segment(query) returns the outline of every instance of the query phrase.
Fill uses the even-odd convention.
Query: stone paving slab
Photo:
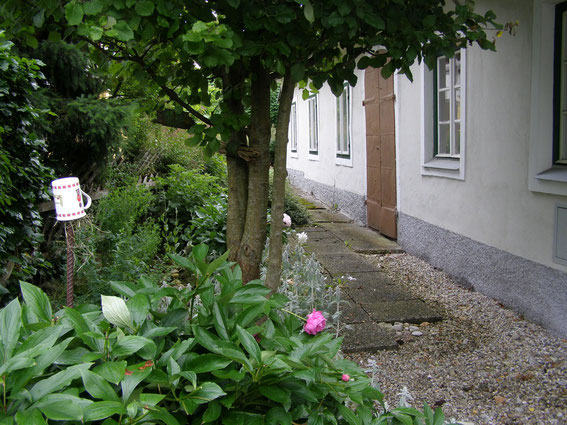
[[[345,336],[342,347],[342,351],[346,353],[353,352],[370,351],[370,352],[387,349],[397,349],[398,345],[394,331],[389,331],[373,323],[360,323],[351,325],[351,329],[346,330],[342,332]]]
[[[404,252],[397,243],[383,236],[379,233],[371,229],[338,221],[329,223],[325,222],[321,223],[321,225],[342,240],[357,253],[372,254],[397,253]]]
[[[424,302],[418,299],[406,300],[384,302],[368,303],[362,305],[363,309],[368,313],[373,321],[380,322],[394,323],[395,322],[412,323],[433,322],[441,320],[441,316]]]
[[[356,302],[363,305],[370,303],[415,299],[416,297],[404,290],[392,284],[383,272],[369,272],[367,273],[354,273],[349,275],[356,280],[345,280],[344,291]]]
[[[348,302],[341,305],[341,315],[340,317],[342,322],[348,324],[354,324],[358,323],[371,322],[370,318],[367,312],[362,309],[357,303],[352,300],[349,300],[345,297],[343,298]]]
[[[316,253],[317,255],[334,254],[340,253],[343,254],[349,254],[353,252],[345,245],[343,241],[333,236],[332,238],[309,238],[307,242],[304,246],[307,252]]]
[[[344,215],[339,213],[335,213],[328,210],[322,209],[315,209],[313,210],[309,210],[310,218],[316,223],[350,223],[353,221]]]
[[[375,271],[375,266],[367,262],[360,256],[354,253],[323,254],[315,253],[316,258],[321,264],[333,277],[337,277],[358,272],[368,272]]]

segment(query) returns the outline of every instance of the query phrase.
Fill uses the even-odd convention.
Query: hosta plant
[[[381,392],[369,384],[369,379],[355,363],[335,358],[342,341],[323,331],[312,335],[302,332],[303,320],[282,311],[286,301],[282,294],[266,298],[270,291],[258,281],[242,285],[239,269],[226,261],[226,254],[211,263],[206,262],[207,246],[195,246],[189,258],[173,256],[174,260],[194,273],[195,278],[193,286],[163,287],[143,277],[137,283],[113,282],[112,287],[124,297],[101,296],[101,306],[85,305],[53,313],[47,295],[31,284],[21,283],[23,303],[15,299],[0,311],[0,375],[2,382],[0,424],[39,425],[51,423],[116,425],[121,424],[251,424],[333,424],[366,425],[385,423],[442,424],[442,415],[405,408],[384,412]]]

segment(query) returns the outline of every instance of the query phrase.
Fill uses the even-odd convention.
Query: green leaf
[[[113,26],[111,30],[108,31],[108,34],[115,37],[119,40],[125,42],[134,39],[134,34],[127,22],[123,21],[119,21]]]
[[[406,425],[413,425],[413,421],[412,417],[402,413],[395,411],[397,410],[392,410],[390,413],[399,421],[403,424]]]
[[[34,408],[35,409],[30,409],[20,410],[16,413],[15,417],[17,425],[47,425],[47,424],[43,416],[39,410]]]
[[[226,259],[228,258],[229,252],[230,251],[227,251],[219,257],[212,261],[208,266],[206,272],[207,274],[211,274],[220,269],[223,264],[226,266],[221,268],[225,268],[230,265],[230,263],[226,263]]]
[[[294,82],[302,81],[305,75],[305,68],[303,64],[301,63],[297,63],[291,66],[291,76]]]
[[[85,14],[88,15],[96,15],[102,12],[103,8],[103,3],[99,0],[93,0],[83,3],[83,9]]]
[[[109,417],[113,415],[121,415],[126,414],[126,410],[121,402],[113,401],[102,401],[98,402],[94,402],[86,407],[84,411],[85,422],[96,421],[104,419]]]
[[[432,425],[443,425],[445,420],[444,414],[441,408],[439,407],[438,407],[435,409],[434,418]]]
[[[203,354],[189,361],[185,365],[185,369],[194,371],[196,373],[203,373],[223,369],[231,363],[231,360],[219,355],[215,354]]]
[[[345,420],[351,425],[361,425],[361,421],[360,420],[355,414],[352,410],[342,404],[339,404],[338,407],[339,411]]]
[[[253,304],[267,302],[266,296],[270,293],[270,289],[262,284],[257,284],[251,282],[237,289],[233,297],[230,301],[230,303]]]
[[[176,254],[169,254],[169,256],[175,263],[194,272],[196,271],[196,267],[194,263],[189,259]]]
[[[230,340],[227,329],[226,320],[223,312],[219,307],[216,301],[213,304],[213,319],[214,325],[218,335],[222,338],[226,340]]]
[[[95,367],[93,371],[102,377],[106,380],[115,384],[119,384],[124,378],[127,365],[127,361],[121,361],[117,362],[105,362],[100,365]]]
[[[73,380],[81,377],[81,373],[83,370],[87,370],[91,367],[92,363],[83,363],[83,364],[72,366],[38,382],[31,388],[30,392],[31,396],[34,401],[42,399],[46,396],[63,388],[69,385]]]
[[[84,14],[83,7],[81,3],[72,2],[65,5],[65,16],[67,21],[69,25],[78,25],[82,22]]]
[[[112,354],[117,357],[128,356],[132,354],[137,352],[144,347],[148,346],[155,351],[157,348],[154,342],[147,338],[140,336],[133,335],[129,335],[119,339],[112,347]]]
[[[232,8],[237,9],[240,4],[240,0],[227,0],[227,2]]]
[[[129,282],[117,281],[110,281],[110,285],[112,289],[119,293],[119,294],[124,296],[130,298],[135,296],[137,292],[137,289],[135,285]]]
[[[83,409],[94,402],[68,394],[49,394],[33,405],[32,407],[40,410],[48,419],[55,420],[70,420],[83,421]]]
[[[264,419],[263,415],[252,413],[236,411],[231,411],[223,420],[223,425],[244,425],[242,424],[251,425],[264,425]]]
[[[292,425],[292,419],[291,414],[278,405],[269,410],[266,415],[266,425]]]
[[[138,363],[140,364],[131,365],[126,369],[130,374],[125,376],[121,383],[122,395],[122,400],[124,404],[128,404],[130,397],[138,385],[151,374],[153,368],[149,367],[145,367],[145,363]]]
[[[49,299],[45,293],[42,290],[35,286],[26,282],[20,281],[20,286],[23,298],[26,304],[39,319],[45,322],[51,322],[52,318],[52,311]]]
[[[151,16],[154,10],[154,4],[152,1],[144,0],[145,1],[140,1],[136,2],[135,9],[136,13],[141,16]]]
[[[65,317],[71,324],[71,325],[81,340],[93,350],[103,351],[102,350],[104,346],[104,341],[96,339],[89,335],[91,330],[87,321],[83,315],[76,310],[68,308],[65,308]]]
[[[201,245],[197,245],[192,248],[192,252],[194,256],[197,260],[204,261],[208,252],[208,246],[203,244],[199,244]]]
[[[151,412],[147,417],[148,421],[149,420],[157,419],[161,421],[166,425],[180,425],[178,421],[169,412],[163,408],[157,406],[156,410]]]
[[[222,411],[222,406],[219,402],[215,400],[210,403],[209,404],[203,415],[202,419],[203,423],[206,423],[215,421],[219,418]]]
[[[133,320],[136,325],[141,326],[146,319],[150,306],[149,300],[146,294],[136,294],[134,297],[130,298],[126,304]]]
[[[17,344],[22,324],[21,317],[21,307],[17,298],[16,298],[0,311],[0,342],[2,346],[2,361],[7,361],[11,356]]]
[[[86,390],[92,397],[104,400],[105,401],[120,401],[120,399],[108,382],[107,382],[100,376],[95,373],[88,370],[82,370],[81,373],[82,379]]]
[[[313,7],[310,1],[311,0],[304,0],[303,4],[304,10],[304,15],[307,20],[312,24],[315,20]]]
[[[118,297],[101,295],[102,311],[105,318],[111,323],[119,327],[128,327],[133,329],[134,327],[129,309],[123,299]]]
[[[290,408],[291,404],[291,395],[290,391],[278,386],[274,385],[261,385],[259,388],[260,393],[269,399],[281,404],[287,412]]]
[[[255,339],[253,335],[252,335],[246,330],[241,327],[237,323],[236,327],[237,333],[240,341],[243,346],[252,358],[259,364],[261,364],[261,355],[259,346]]]
[[[95,41],[99,40],[102,37],[103,33],[103,28],[95,26],[91,26],[89,29],[89,38],[90,36],[91,40]]]
[[[211,382],[205,382],[193,391],[187,395],[182,397],[182,402],[189,412],[191,414],[198,405],[208,403],[215,399],[227,395],[220,386],[215,383]]]
[[[16,355],[8,360],[8,361],[3,363],[0,367],[0,376],[8,372],[13,372],[22,369],[34,366],[36,361],[31,357],[23,355]]]
[[[142,336],[149,338],[164,336],[169,334],[177,329],[176,327],[156,327],[148,330],[144,332]]]

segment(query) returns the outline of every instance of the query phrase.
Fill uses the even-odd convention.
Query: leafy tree
[[[42,77],[39,62],[19,57],[12,52],[13,43],[7,40],[4,34],[0,32],[0,290],[4,290],[7,283],[19,279],[26,279],[35,274],[35,267],[43,262],[41,255],[37,250],[42,240],[42,222],[37,206],[40,200],[48,199],[47,186],[52,177],[52,172],[43,162],[42,155],[45,150],[45,142],[35,133],[33,124],[44,112],[33,105],[32,99]]]
[[[379,0],[371,2],[360,0],[220,0],[212,2],[205,0],[102,0],[50,2],[30,0],[24,10],[18,0],[7,0],[2,13],[11,28],[32,44],[39,27],[74,35],[93,46],[102,59],[115,61],[114,72],[119,78],[136,79],[146,94],[150,93],[159,117],[176,116],[175,124],[190,128],[193,134],[192,143],[199,144],[210,154],[220,149],[226,152],[229,184],[227,242],[232,260],[240,262],[245,282],[258,277],[261,254],[265,244],[268,185],[270,126],[270,87],[281,79],[281,87],[276,136],[270,253],[267,284],[275,290],[279,282],[287,134],[291,101],[296,83],[307,91],[319,89],[327,81],[335,95],[342,91],[344,81],[356,84],[355,68],[381,67],[384,77],[397,71],[410,75],[409,67],[416,60],[432,64],[438,54],[452,56],[457,48],[473,42],[485,49],[495,49],[485,32],[488,27],[500,28],[492,11],[481,15],[474,12],[474,0],[455,0],[454,9],[450,9],[443,0]],[[203,114],[194,105],[215,103],[219,105],[209,114]],[[211,82],[221,89],[222,98],[210,90]]]

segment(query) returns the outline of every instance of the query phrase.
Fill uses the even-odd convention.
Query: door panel
[[[395,153],[394,89],[393,84],[393,76],[384,81],[378,68],[368,68],[365,72],[365,99],[362,103],[365,107],[366,125],[367,173],[367,216],[368,226],[377,230],[383,234],[392,238],[397,238],[396,184]]]

